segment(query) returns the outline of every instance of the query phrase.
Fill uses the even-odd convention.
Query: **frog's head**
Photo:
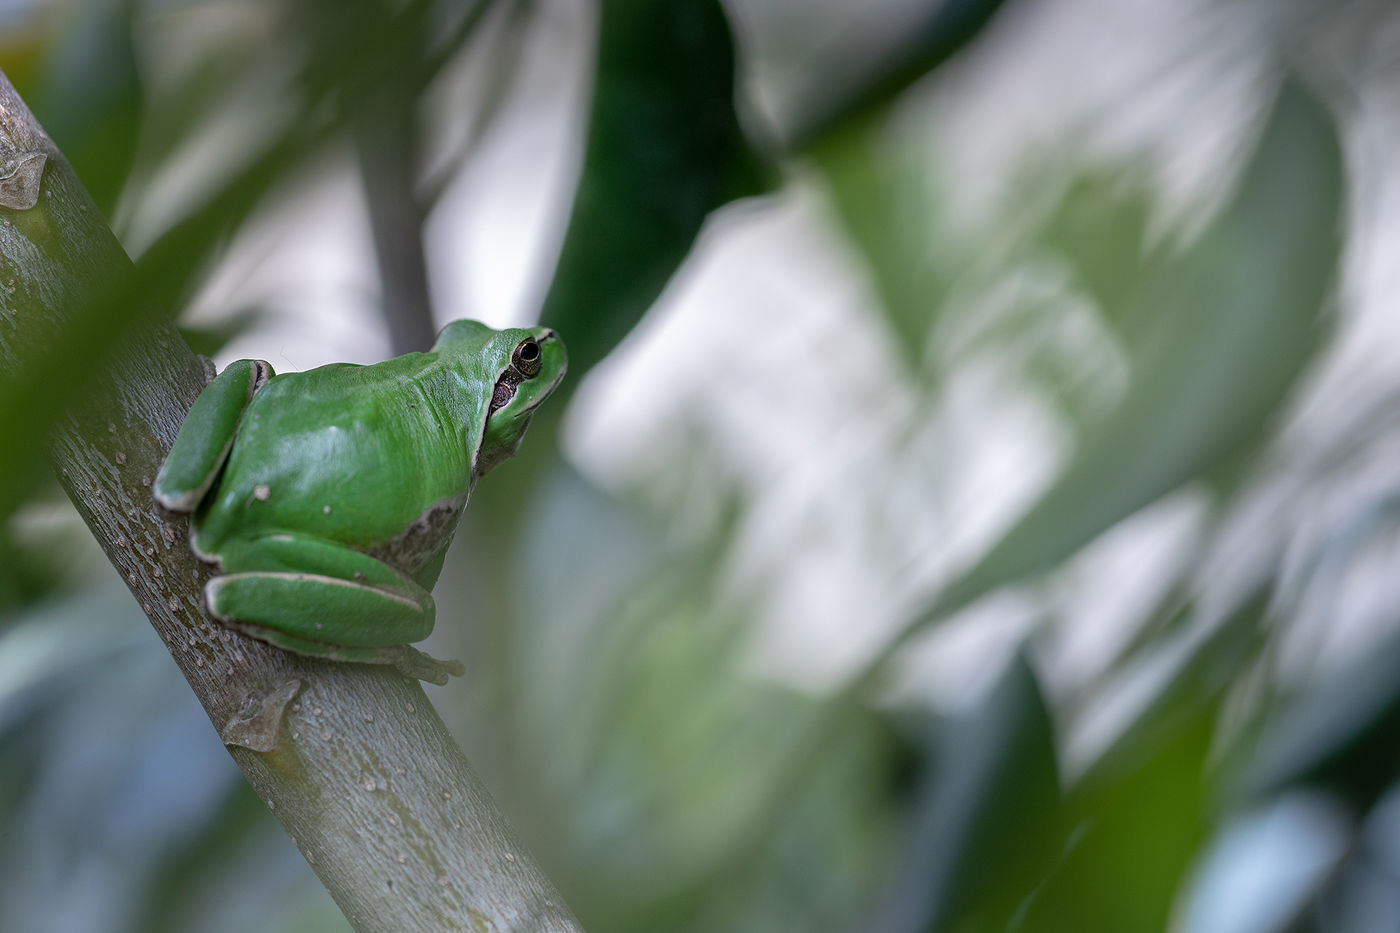
[[[434,349],[473,357],[483,365],[483,375],[490,379],[490,397],[485,399],[484,428],[474,461],[473,472],[478,478],[515,453],[536,409],[552,392],[564,376],[567,366],[567,355],[562,342],[550,327],[514,328],[497,331],[473,321],[458,321],[448,325],[439,335]]]

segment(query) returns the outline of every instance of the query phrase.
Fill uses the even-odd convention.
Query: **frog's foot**
[[[275,373],[266,361],[245,359],[233,363],[207,385],[195,401],[180,428],[173,446],[158,472],[153,488],[153,495],[160,504],[171,511],[190,512],[195,510],[212,485],[228,457],[239,420],[252,398]]]
[[[461,661],[437,659],[408,645],[396,645],[375,647],[339,645],[296,637],[280,630],[239,620],[221,618],[220,622],[249,636],[294,653],[342,662],[390,665],[406,676],[440,685],[447,684],[451,676],[460,676],[466,672]]]
[[[461,672],[461,666],[434,661],[407,645],[430,634],[436,609],[429,592],[400,571],[370,556],[321,539],[289,533],[276,533],[223,547],[219,558],[225,573],[208,581],[204,594],[209,611],[222,622],[269,643],[297,653],[338,660],[393,665],[408,675],[444,684],[448,674]]]

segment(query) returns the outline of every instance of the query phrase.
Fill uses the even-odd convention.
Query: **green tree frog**
[[[241,360],[229,366],[202,391],[186,417],[153,485],[155,499],[168,510],[192,513],[190,540],[195,555],[219,568],[203,589],[209,614],[233,628],[290,651],[324,658],[394,665],[409,675],[439,683],[462,671],[461,663],[437,661],[408,646],[430,634],[436,609],[430,593],[470,492],[479,478],[515,452],[536,409],[560,382],[567,365],[562,341],[548,328],[494,330],[474,320],[448,323],[428,353],[412,353],[373,365],[335,364],[277,376],[265,360]]]

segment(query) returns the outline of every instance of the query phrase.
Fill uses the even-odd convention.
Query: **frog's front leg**
[[[231,364],[202,390],[189,411],[155,480],[152,492],[159,503],[171,511],[190,512],[196,508],[211,486],[228,456],[239,421],[250,400],[275,372],[266,361],[244,359]]]
[[[210,612],[221,621],[262,640],[297,653],[345,661],[392,664],[408,675],[438,683],[446,683],[448,675],[463,673],[460,662],[439,662],[408,646],[427,636],[434,626],[435,605],[429,592],[402,572],[370,556],[338,544],[302,534],[278,532],[240,541],[220,544],[220,573],[205,585],[205,599]]]

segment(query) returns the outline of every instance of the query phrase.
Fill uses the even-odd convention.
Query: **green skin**
[[[191,543],[194,553],[220,570],[205,586],[206,606],[219,621],[284,649],[323,658],[394,665],[412,676],[439,683],[463,670],[459,662],[438,662],[408,646],[431,633],[436,609],[430,593],[470,492],[479,478],[515,452],[535,410],[559,383],[567,367],[564,346],[549,328],[495,330],[465,319],[445,326],[430,352],[409,354],[374,365],[337,364],[277,376],[265,361],[241,360],[229,366],[205,388],[190,410],[154,484],[155,499],[171,511],[192,512]]]

